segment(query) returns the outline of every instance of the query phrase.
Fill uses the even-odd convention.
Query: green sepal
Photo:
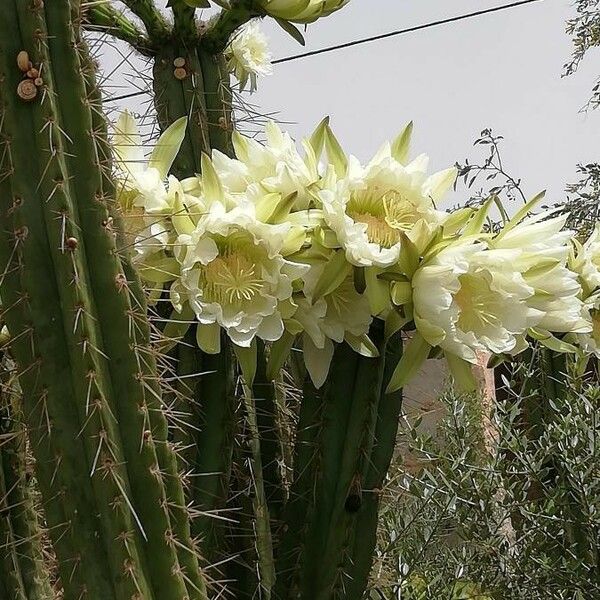
[[[181,117],[169,126],[159,138],[153,150],[148,163],[148,168],[156,168],[160,174],[161,178],[166,178],[179,151],[183,142],[185,136],[187,125],[187,117]]]
[[[528,331],[529,336],[538,341],[543,345],[553,351],[559,353],[577,353],[577,348],[569,343],[559,339],[549,332],[531,327]]]
[[[313,150],[318,161],[322,153],[325,141],[326,129],[329,124],[330,117],[326,115],[317,126],[311,135],[309,139],[309,143]]]
[[[546,191],[544,190],[536,195],[523,205],[504,226],[498,237],[501,237],[516,226],[544,199]]]
[[[376,358],[380,356],[380,353],[378,349],[366,333],[361,336],[357,336],[347,333],[344,339],[350,345],[354,351],[362,356],[369,358]]]
[[[463,235],[468,236],[477,235],[482,232],[489,210],[493,201],[493,197],[489,197],[475,213],[474,215],[464,228]]]
[[[411,140],[413,129],[413,121],[409,122],[395,139],[391,146],[391,153],[394,159],[403,164],[407,162],[409,155]]]
[[[352,271],[352,265],[346,259],[344,250],[334,252],[317,281],[313,293],[313,299],[316,300],[332,292],[340,286],[341,284]]]
[[[196,341],[200,349],[207,354],[218,354],[221,350],[221,328],[217,323],[209,324],[202,324],[198,323],[196,330]]]
[[[256,376],[257,364],[257,343],[255,338],[249,347],[244,347],[233,344],[233,349],[240,367],[242,375],[245,385],[250,389]]]
[[[302,46],[305,46],[306,44],[304,37],[298,28],[294,25],[288,21],[279,18],[275,18],[275,20],[280,27]]]
[[[406,346],[403,354],[391,377],[386,390],[387,394],[392,393],[404,387],[416,374],[427,358],[431,347],[425,340],[419,332],[415,332],[412,338]]]
[[[472,364],[454,354],[448,353],[445,354],[447,363],[451,374],[458,388],[464,392],[474,392],[477,388],[477,383],[472,371]]]
[[[353,266],[353,275],[354,287],[358,294],[362,294],[365,292],[366,288],[365,267],[359,267]]]
[[[269,381],[274,381],[280,372],[289,356],[295,340],[296,336],[292,333],[286,330],[280,339],[276,341],[271,345],[268,362],[266,368],[266,376]]]

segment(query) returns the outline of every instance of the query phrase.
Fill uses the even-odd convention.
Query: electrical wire
[[[314,56],[347,48],[427,29],[460,21],[474,18],[485,15],[519,7],[525,5],[545,1],[543,0],[520,0],[509,4],[494,7],[422,24],[403,29],[356,40],[282,58],[273,60],[271,64],[279,64]],[[106,102],[113,102],[124,99],[142,95],[148,93],[144,91],[140,91],[107,99]]]
[[[430,28],[473,18],[510,9],[545,0],[520,0],[507,5],[503,5],[477,11],[422,24],[407,28],[356,40],[286,57],[271,61],[274,65],[334,51],[351,47],[358,45],[389,38]]]

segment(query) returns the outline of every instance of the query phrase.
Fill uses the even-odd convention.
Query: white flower
[[[446,351],[472,363],[476,362],[478,352],[513,353],[523,349],[523,334],[540,320],[541,314],[526,304],[535,292],[514,269],[513,262],[519,254],[519,250],[486,250],[483,244],[466,245],[459,242],[442,251],[415,272],[412,281],[413,290],[414,318],[417,329],[430,345],[442,347]]]
[[[233,142],[237,159],[232,159],[215,149],[212,156],[215,169],[225,189],[232,194],[246,194],[250,186],[259,188],[263,192],[280,194],[285,197],[295,193],[298,195],[296,202],[299,208],[306,208],[310,200],[307,190],[319,180],[316,157],[308,144],[304,142],[305,156],[300,155],[293,140],[287,132],[283,132],[274,122],[269,122],[265,127],[266,141],[264,145],[253,139],[234,133]]]
[[[327,16],[343,7],[350,0],[260,0],[260,3],[267,14],[273,17],[300,23],[308,23],[317,20],[318,18]]]
[[[249,80],[251,93],[257,89],[257,77],[271,75],[273,70],[271,62],[272,56],[269,51],[267,39],[260,29],[257,19],[247,23],[235,31],[226,50],[225,55],[229,69],[239,81],[240,89],[244,89]]]
[[[435,174],[427,179],[426,172],[428,160],[423,154],[407,165],[403,165],[392,156],[390,145],[386,144],[366,167],[362,168],[354,157],[349,157],[348,172],[346,177],[338,181],[334,188],[322,190],[319,194],[323,207],[324,220],[337,236],[339,244],[345,249],[348,262],[358,266],[388,267],[397,262],[400,254],[402,234],[409,233],[417,225],[432,229],[442,222],[447,215],[437,210],[435,204],[452,185],[456,177],[456,170],[452,168]]]
[[[125,111],[120,114],[115,127],[113,138],[113,147],[115,152],[124,190],[129,192],[128,199],[132,206],[141,207],[148,210],[161,209],[166,206],[167,193],[164,183],[164,177],[155,166],[149,166],[144,154],[141,138],[137,124],[133,116],[129,112]]]
[[[174,286],[172,298],[175,307],[180,310],[187,299],[200,324],[215,333],[222,326],[236,345],[248,347],[256,336],[271,342],[279,339],[284,330],[279,304],[290,298],[293,291],[292,282],[306,271],[306,267],[285,260],[280,253],[289,229],[287,225],[266,225],[256,220],[251,205],[235,208],[227,213],[222,205],[215,202],[190,234],[181,234],[178,239],[178,258],[182,264],[180,281]]]
[[[566,266],[571,250],[572,231],[563,230],[567,215],[552,217],[553,211],[546,211],[527,218],[518,224],[504,229],[490,242],[493,248],[517,250],[519,254],[512,268],[521,272],[526,283],[533,288],[534,293],[527,301],[528,306],[542,312],[542,317],[535,327],[554,333],[583,332],[589,331],[590,327],[581,298],[581,288],[577,275]]]
[[[596,224],[595,228],[586,241],[583,246],[579,246],[577,254],[571,265],[574,270],[579,274],[586,291],[586,295],[590,294],[600,287],[600,224]]]
[[[574,336],[578,345],[585,354],[592,354],[600,359],[600,294],[595,294],[586,299],[584,304],[586,309],[590,325],[590,331],[586,333],[579,333]]]
[[[323,297],[313,301],[312,297],[315,286],[325,266],[316,264],[304,277],[304,296],[293,298],[298,307],[292,318],[300,324],[304,330],[303,341],[303,350],[305,365],[316,388],[321,387],[326,378],[334,351],[334,342],[341,343],[345,341],[356,347],[367,335],[372,319],[369,304],[366,296],[357,292],[352,277],[347,277],[335,290]]]

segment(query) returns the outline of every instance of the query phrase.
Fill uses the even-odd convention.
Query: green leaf
[[[275,18],[275,20],[280,27],[302,46],[306,45],[305,39],[299,29],[294,25],[288,21],[279,18]]]
[[[181,117],[169,126],[163,133],[158,140],[156,145],[153,150],[148,165],[151,168],[156,168],[159,172],[162,179],[166,177],[179,151],[185,136],[187,125],[187,117]]]
[[[413,129],[413,122],[410,121],[392,143],[391,150],[392,155],[399,163],[405,164],[408,160]]]
[[[313,301],[334,291],[346,278],[352,272],[352,265],[347,261],[343,250],[335,251],[326,265],[315,286],[313,293]]]
[[[392,393],[404,387],[417,373],[427,358],[431,347],[417,331],[406,346],[402,356],[392,375],[389,383],[386,389],[386,393]]]
[[[464,392],[471,392],[477,390],[477,383],[472,370],[472,364],[457,356],[458,355],[448,353],[445,356],[452,376],[458,388]]]

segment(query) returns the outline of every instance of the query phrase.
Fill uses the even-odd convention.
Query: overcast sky
[[[367,160],[381,142],[392,137],[409,119],[415,122],[414,150],[430,154],[432,167],[440,169],[466,157],[482,156],[471,145],[483,127],[491,127],[505,138],[503,155],[508,169],[523,180],[527,193],[547,188],[551,202],[562,200],[566,183],[575,180],[575,163],[600,160],[600,111],[581,113],[600,67],[597,54],[590,54],[578,75],[561,79],[562,67],[571,53],[571,43],[564,31],[565,21],[575,13],[568,0],[546,0],[533,4],[275,66],[274,75],[259,81],[259,91],[249,98],[264,113],[276,113],[296,138],[306,135],[324,115],[330,115],[335,132],[347,151]],[[507,3],[512,0],[352,0],[343,10],[310,26],[305,36],[309,50]],[[268,37],[275,58],[305,51],[273,22],[265,20],[263,28]],[[105,64],[112,64],[115,58],[108,53]]]

